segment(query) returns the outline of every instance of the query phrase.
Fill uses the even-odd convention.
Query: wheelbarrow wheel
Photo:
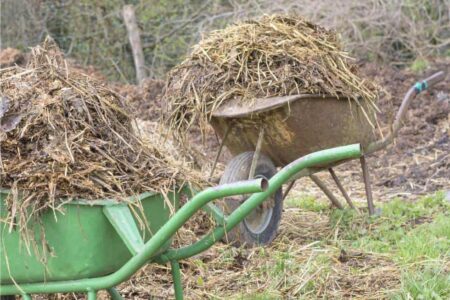
[[[262,245],[269,244],[275,238],[281,218],[282,208],[282,192],[280,188],[276,193],[266,200],[232,230],[225,235],[224,241],[237,246],[245,245],[251,247],[257,245]],[[253,158],[254,152],[243,152],[235,157],[228,163],[219,183],[221,184],[230,183],[248,179]],[[255,170],[255,177],[264,177],[268,179],[272,177],[277,171],[275,166],[268,156],[261,154],[257,163]],[[238,197],[227,197],[218,203],[226,214],[230,214],[244,201],[249,197],[240,196]]]
[[[16,299],[15,296],[9,295],[11,296],[0,296],[0,300],[14,300]]]

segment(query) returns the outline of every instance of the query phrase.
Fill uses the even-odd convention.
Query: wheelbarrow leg
[[[174,284],[175,299],[178,300],[182,300],[183,298],[183,290],[181,278],[181,273],[180,269],[179,262],[175,260],[174,260],[170,262],[171,264],[171,271]]]
[[[264,127],[261,127],[260,130],[259,134],[255,151],[253,157],[250,169],[249,176],[249,180],[254,178],[255,173],[258,160],[259,160],[262,144],[264,136]]]
[[[357,210],[349,196],[344,188],[336,174],[332,168],[329,168],[328,170],[340,191],[344,197],[349,206],[353,209]]]
[[[343,209],[343,206],[330,190],[326,187],[325,183],[318,178],[318,177],[314,175],[310,175],[310,177],[315,184],[322,190],[332,203],[333,205],[339,209]]]
[[[283,196],[282,200],[283,202],[293,187],[295,183],[296,180],[292,180],[287,187],[284,193],[283,192]]]
[[[224,136],[221,142],[217,153],[209,176],[209,180],[211,180],[218,162],[219,158],[221,154],[226,140],[231,130],[232,126],[233,125],[228,125],[230,126],[227,126]]]
[[[88,296],[87,299],[90,300],[96,300],[97,298],[97,291],[88,291],[87,296]]]
[[[112,300],[123,300],[123,298],[115,288],[111,288],[107,289],[108,292],[111,297]]]
[[[374,213],[374,208],[372,192],[371,185],[370,177],[368,169],[368,166],[364,155],[360,157],[360,159],[363,175],[367,200],[368,205],[369,215],[373,215]]]

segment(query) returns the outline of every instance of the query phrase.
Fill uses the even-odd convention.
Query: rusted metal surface
[[[223,147],[230,131],[231,127],[232,126],[228,126],[225,131],[224,136],[221,142],[217,153],[211,170],[210,173],[209,180],[211,180],[215,170],[218,161],[223,149]]]
[[[270,98],[275,102],[270,105],[264,99],[264,105],[255,105],[244,108],[235,106],[233,114],[230,108],[225,112],[221,111],[212,115],[211,123],[218,135],[223,139],[227,128],[232,123],[232,128],[226,140],[225,144],[232,154],[236,155],[243,152],[255,150],[260,130],[261,124],[265,126],[264,140],[262,144],[261,151],[272,159],[276,166],[284,166],[294,160],[309,153],[338,146],[350,144],[359,143],[364,147],[377,138],[362,109],[369,111],[368,107],[358,105],[355,101],[348,99],[340,99],[330,96],[310,96],[300,95],[293,96]],[[260,103],[259,99],[254,103]]]
[[[357,209],[354,205],[346,191],[341,183],[339,179],[332,168],[328,168],[329,172],[336,184],[338,188],[344,197],[348,205],[353,209]]]
[[[251,179],[254,177],[257,163],[259,159],[261,151],[262,144],[264,137],[264,127],[263,125],[260,129],[258,140],[256,146],[255,152],[254,152],[252,161],[249,174],[249,179]]]
[[[375,211],[373,201],[373,197],[372,193],[370,177],[367,163],[364,155],[360,157],[360,161],[362,169],[364,182],[365,185],[366,195],[368,205],[369,215],[373,215]]]
[[[283,196],[282,201],[284,201],[289,193],[293,187],[296,181],[297,180],[292,180],[288,185],[285,190],[283,194]]]
[[[314,175],[310,175],[310,177],[312,180],[324,193],[335,207],[339,209],[343,209],[343,206],[330,190],[325,186],[327,185],[316,176]]]

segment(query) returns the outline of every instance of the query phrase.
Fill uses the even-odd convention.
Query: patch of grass
[[[432,222],[438,215],[446,213],[450,206],[448,202],[444,200],[444,193],[440,192],[432,196],[425,197],[415,202],[409,202],[399,199],[395,199],[381,207],[382,212],[380,217],[367,218],[365,213],[360,215],[352,210],[335,210],[331,212],[330,217],[331,226],[339,231],[339,236],[341,240],[350,241],[353,247],[363,248],[368,251],[383,252],[389,251],[392,247],[403,238],[408,231],[421,225]]]
[[[436,266],[432,267],[427,267],[419,273],[408,272],[404,272],[402,276],[402,286],[400,291],[392,296],[392,299],[432,299],[448,299],[450,296],[450,273],[443,266]]]
[[[421,73],[426,70],[426,69],[429,65],[429,62],[426,60],[422,58],[416,58],[411,65],[411,70],[416,73]]]
[[[380,205],[381,215],[369,218],[366,210],[359,214],[352,210],[332,210],[324,203],[318,202],[312,197],[305,196],[287,199],[285,215],[280,226],[280,234],[271,245],[253,248],[234,248],[230,246],[222,245],[213,256],[209,255],[207,263],[196,263],[196,268],[188,275],[184,269],[185,280],[191,278],[190,288],[195,289],[191,296],[205,295],[206,298],[254,300],[267,299],[398,299],[450,299],[450,203],[444,199],[444,193],[437,193],[414,202],[410,202],[399,199]]]
[[[317,212],[323,212],[329,209],[329,204],[326,202],[317,200],[314,196],[308,195],[301,195],[303,196],[293,198],[289,198],[285,200],[285,207],[300,208],[308,211]]]
[[[337,243],[341,246],[370,252],[386,254],[399,266],[402,272],[401,287],[399,291],[391,296],[396,299],[447,299],[450,295],[450,229],[449,202],[444,200],[444,193],[438,193],[432,196],[425,197],[416,202],[408,202],[397,199],[382,206],[382,215],[377,218],[368,218],[348,210],[331,212],[330,220],[334,229],[338,230],[340,239]]]
[[[270,292],[265,291],[265,292],[258,293],[254,293],[247,295],[242,295],[235,297],[233,297],[233,299],[246,300],[275,300],[280,299],[280,295],[278,293]]]
[[[443,259],[443,256],[450,257],[450,217],[447,215],[439,214],[432,223],[422,225],[410,231],[396,243],[398,250],[398,261],[402,263],[416,263],[422,261]]]

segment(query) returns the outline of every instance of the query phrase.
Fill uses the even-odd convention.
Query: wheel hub
[[[270,223],[272,216],[273,210],[273,206],[269,205],[265,205],[264,203],[257,207],[244,219],[244,223],[248,230],[254,234],[261,234],[267,227]],[[265,201],[269,202],[273,202],[272,197]]]

